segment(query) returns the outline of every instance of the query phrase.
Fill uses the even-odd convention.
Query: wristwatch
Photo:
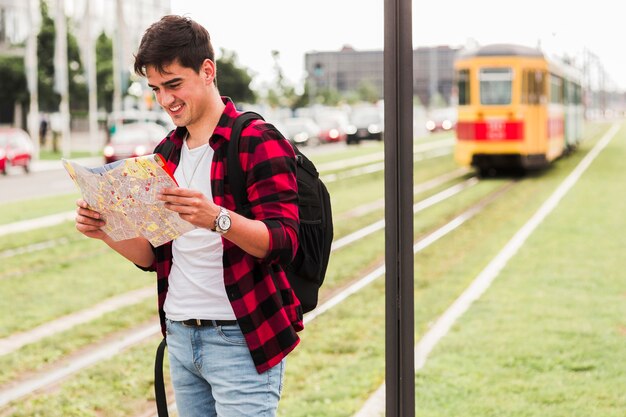
[[[215,220],[215,227],[214,231],[219,234],[223,234],[227,233],[230,229],[231,225],[231,219],[230,215],[228,211],[222,207],[220,207],[220,211],[218,215]]]

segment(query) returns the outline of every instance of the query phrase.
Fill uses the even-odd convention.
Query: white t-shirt
[[[225,290],[223,265],[222,261],[223,251],[221,236],[205,228],[197,228],[174,240],[172,248],[173,257],[171,270],[168,281],[169,285],[164,307],[167,318],[174,321],[180,321],[189,319],[232,320],[235,316]],[[173,176],[180,186],[201,191],[209,200],[213,200],[210,181],[211,162],[215,151],[207,144],[190,150],[185,140],[182,147],[180,162]]]

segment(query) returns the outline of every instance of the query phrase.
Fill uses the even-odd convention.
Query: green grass
[[[384,147],[382,142],[372,142],[367,144],[367,146],[353,146],[337,147],[334,152],[318,152],[304,148],[301,149],[302,152],[317,165],[318,165],[330,162],[340,161],[346,159],[354,158],[366,155],[383,152]]]
[[[83,309],[112,296],[145,286],[153,281],[153,276],[141,271],[112,251],[90,253],[86,250],[81,257],[62,258],[43,269],[9,278],[0,279],[0,338],[16,332],[26,330],[61,316]]]
[[[40,151],[39,158],[42,160],[60,160],[63,156],[61,151],[54,152],[50,150],[42,149]],[[73,159],[94,156],[100,156],[102,153],[98,152],[93,153],[88,151],[71,151],[70,154],[69,159]]]
[[[24,201],[5,203],[0,203],[0,225],[41,217],[53,214],[71,211],[76,209],[75,201],[81,196],[78,192],[74,193],[51,197],[40,198]]]
[[[502,272],[490,289],[469,311],[435,350],[424,370],[416,375],[416,403],[419,416],[606,416],[622,416],[626,405],[626,364],[623,359],[626,307],[624,296],[626,259],[616,254],[626,246],[625,219],[626,200],[616,192],[626,180],[622,161],[626,156],[625,135],[623,130],[599,157],[557,208],[529,239],[517,255]],[[559,161],[566,165],[572,161]]]
[[[618,235],[623,226],[624,205],[614,206],[615,191],[624,178],[602,183],[620,169],[624,154],[609,148],[601,157],[615,154],[612,164],[603,164],[605,171],[580,197],[570,202],[572,215],[554,212],[556,229],[544,236],[538,231],[494,285],[436,350],[423,372],[417,374],[417,411],[425,416],[554,415],[613,415],[610,404],[621,410],[625,409],[619,388],[624,386],[624,365],[620,361],[620,344],[624,342],[622,261],[619,256],[606,257],[624,248],[624,239],[607,239],[588,257],[590,238],[598,239],[607,229]],[[289,357],[284,391],[279,412],[280,416],[351,416],[384,379],[384,283],[381,279],[306,326],[301,345]],[[577,153],[558,162],[552,170],[523,180],[464,226],[415,256],[416,340],[453,301],[531,215],[591,147],[590,141]],[[71,378],[54,391],[18,402],[11,416],[136,416],[152,396],[152,361],[158,339],[153,339]],[[385,242],[381,231],[333,255],[322,294],[324,298],[383,259]],[[504,180],[487,180],[440,205],[420,213],[416,218],[416,233],[423,233],[440,225],[470,204],[500,188]],[[345,181],[331,189],[338,217],[352,206],[382,197],[382,175],[374,174],[365,179]],[[416,164],[416,178],[434,177],[440,165],[454,166],[450,156]],[[587,206],[598,199],[597,212],[603,212],[602,220],[595,220]],[[583,405],[587,394],[580,389],[588,384],[592,390],[592,400]],[[586,232],[592,221],[596,221],[597,234]],[[538,259],[558,261],[554,267],[539,263]],[[349,221],[354,228],[371,218]],[[572,403],[563,414],[556,413],[568,401]],[[563,202],[563,206],[577,194],[572,191]],[[342,224],[340,233],[348,233],[351,227]],[[520,269],[507,279],[513,267]],[[605,280],[590,279],[596,273]],[[562,346],[562,337],[571,342]],[[597,293],[604,298],[588,297]],[[370,216],[380,218],[380,211]]]
[[[140,410],[146,407],[146,399],[153,399],[153,378],[154,356],[160,337],[155,337],[113,358],[98,364],[64,382],[59,389],[52,392],[46,392],[30,400],[17,402],[9,410],[11,417],[41,416],[50,417],[107,417],[134,416]]]
[[[27,345],[15,352],[0,357],[0,385],[5,384],[25,373],[44,370],[47,365],[52,364],[77,351],[99,341],[105,337],[114,339],[117,332],[128,329],[155,318],[156,290],[155,297],[134,305],[106,314],[101,317],[90,322],[76,326],[71,329],[43,339],[38,342]]]

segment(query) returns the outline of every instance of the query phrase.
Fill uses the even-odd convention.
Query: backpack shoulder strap
[[[164,351],[166,346],[166,340],[164,337],[157,349],[155,361],[155,375],[154,386],[158,417],[169,417],[165,388],[163,372]]]
[[[262,116],[254,112],[250,111],[241,114],[236,118],[231,131],[230,140],[228,145],[227,164],[228,175],[231,192],[234,198],[236,207],[236,211],[248,218],[249,212],[248,201],[246,184],[239,157],[239,140],[244,127],[253,120],[258,119],[264,120]]]

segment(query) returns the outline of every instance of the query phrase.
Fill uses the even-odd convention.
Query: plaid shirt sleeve
[[[224,276],[226,291],[258,372],[262,372],[279,363],[300,342],[296,332],[303,328],[302,311],[299,301],[295,296],[281,265],[291,261],[297,252],[299,220],[295,156],[292,146],[278,133],[263,121],[253,121],[241,134],[239,145],[239,162],[244,172],[247,193],[250,204],[251,217],[264,223],[268,229],[270,240],[269,253],[261,260],[246,253],[227,239],[223,239],[224,249]],[[227,107],[224,114],[230,118],[224,130],[219,130],[227,140],[216,146],[216,152],[212,170],[212,188],[215,203],[231,210],[236,209],[227,175],[229,162],[226,157],[230,138],[230,129],[236,115]]]
[[[297,186],[295,174],[295,155],[293,149],[289,143],[273,129],[264,129],[259,122],[247,130],[253,132],[253,136],[246,136],[247,131],[242,134],[240,152],[240,160],[245,173],[247,191],[253,218],[262,221],[267,226],[270,236],[270,244],[268,253],[263,261],[271,263],[288,264],[296,254],[298,242],[298,205]],[[259,133],[263,140],[259,141],[253,139]]]

